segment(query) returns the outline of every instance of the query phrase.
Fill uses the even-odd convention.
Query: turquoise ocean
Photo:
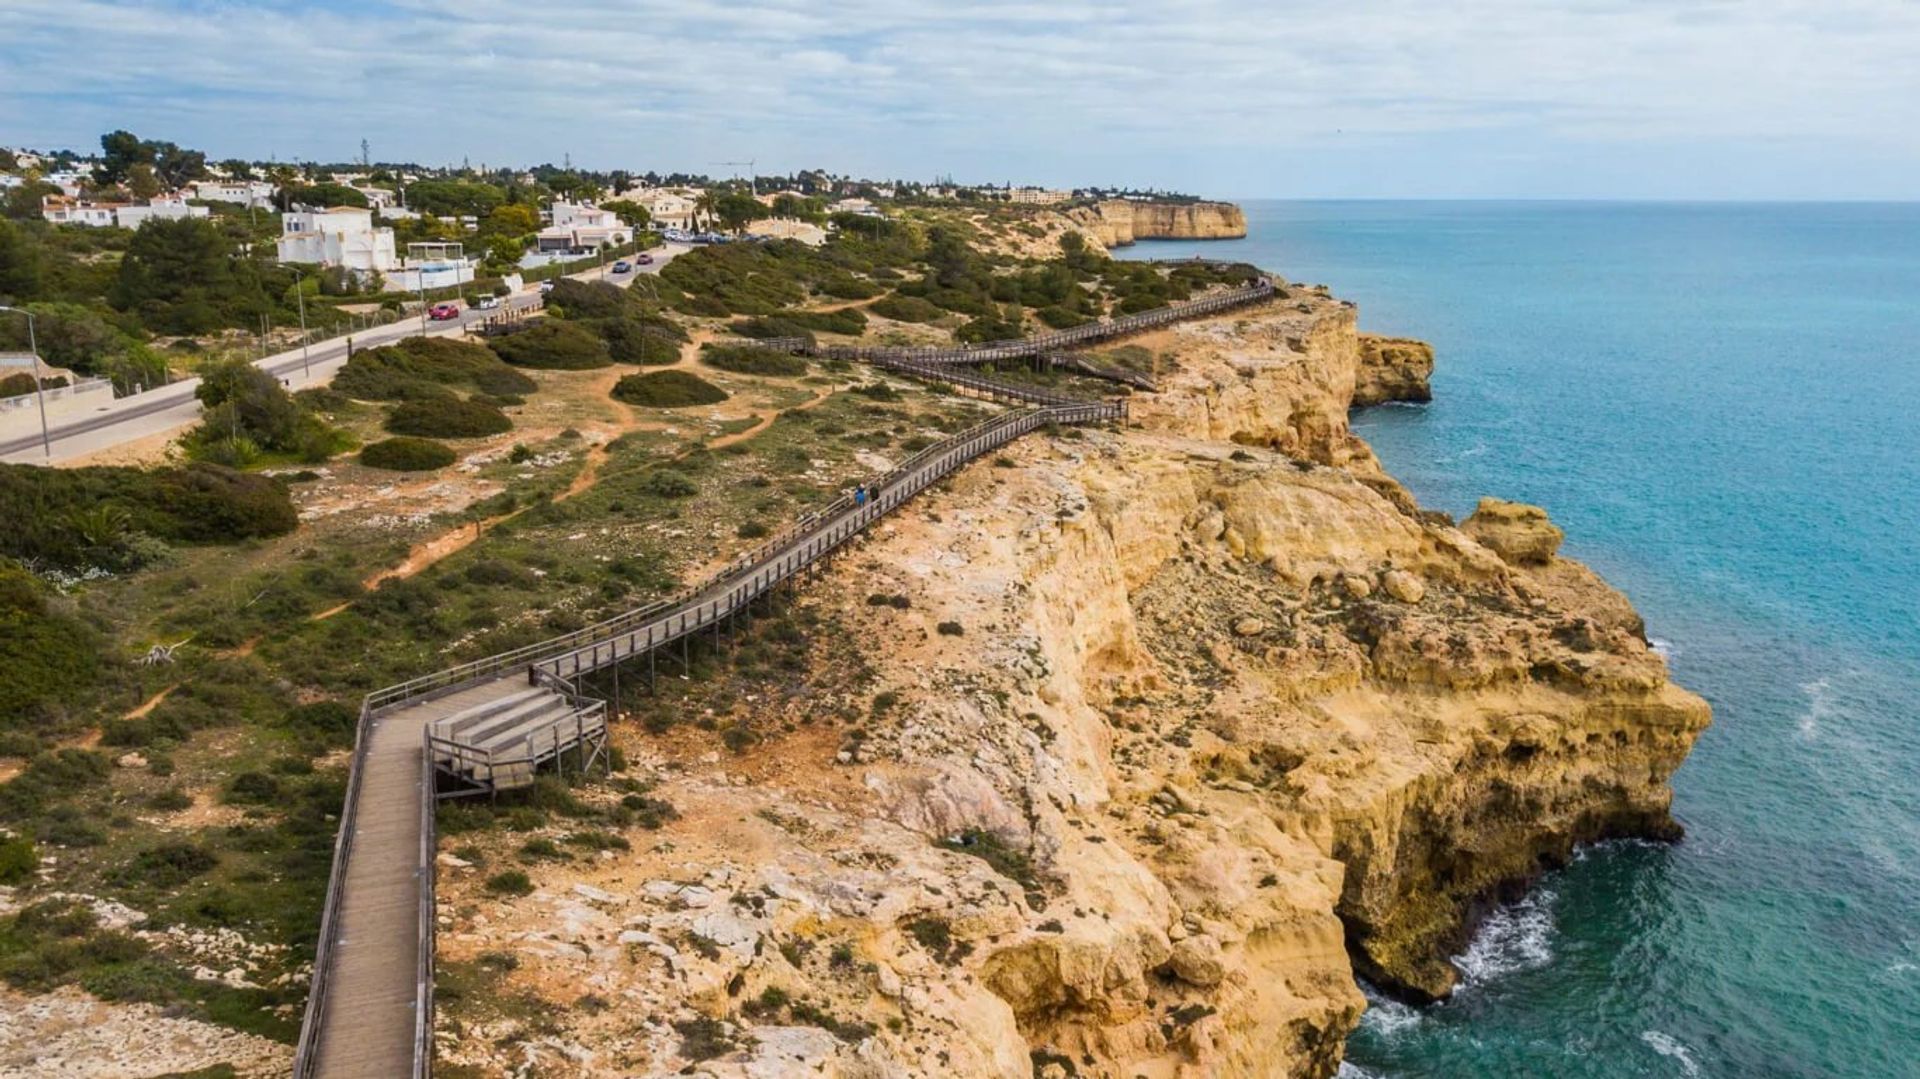
[[[1431,340],[1437,352],[1433,403],[1356,412],[1353,425],[1424,504],[1464,516],[1485,493],[1542,505],[1569,534],[1564,553],[1590,564],[1635,601],[1678,681],[1711,700],[1716,720],[1673,781],[1684,842],[1599,845],[1490,918],[1459,958],[1465,984],[1448,1003],[1415,1009],[1377,997],[1349,1045],[1345,1076],[1920,1077],[1920,204],[1731,204],[1250,201],[1245,241],[1139,243],[1121,257],[1211,256],[1244,259],[1359,302],[1362,328]]]

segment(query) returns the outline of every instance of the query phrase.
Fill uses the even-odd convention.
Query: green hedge
[[[806,372],[807,364],[803,359],[768,349],[752,346],[709,346],[701,352],[701,362],[717,369],[743,374],[782,377],[796,377]]]
[[[624,376],[618,381],[610,393],[614,398],[633,405],[668,408],[713,404],[727,399],[727,392],[685,371],[671,370]]]
[[[579,370],[610,366],[612,359],[606,341],[582,324],[561,319],[545,318],[536,321],[522,330],[494,339],[489,346],[506,362],[516,366],[541,369]]]
[[[452,464],[458,456],[451,448],[442,443],[429,439],[407,436],[400,436],[373,443],[363,448],[360,454],[361,463],[370,467],[407,472],[434,470]]]
[[[665,329],[659,324],[665,320],[630,316],[589,320],[581,323],[591,329],[606,342],[609,354],[615,362],[645,366],[661,366],[677,362],[684,333],[669,323]]]
[[[390,412],[385,425],[387,430],[397,434],[439,438],[456,438],[479,437],[505,432],[512,428],[511,420],[496,407],[479,401],[461,399],[450,395],[425,398],[403,402]]]

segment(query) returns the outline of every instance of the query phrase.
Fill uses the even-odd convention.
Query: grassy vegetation
[[[721,370],[742,374],[779,377],[797,377],[806,373],[808,364],[804,359],[765,348],[735,345],[723,346],[708,345],[700,352],[701,363]]]
[[[605,367],[613,362],[606,340],[581,323],[549,318],[534,321],[515,332],[493,339],[489,345],[505,362],[520,367],[559,370],[578,370]]]
[[[332,390],[363,400],[402,400],[444,396],[450,387],[461,387],[473,392],[497,395],[531,394],[539,387],[535,381],[504,363],[493,351],[479,344],[445,338],[409,337],[389,346],[358,351],[333,378]]]

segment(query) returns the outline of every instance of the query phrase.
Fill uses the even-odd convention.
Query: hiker
[[[867,492],[864,484],[856,486],[855,497],[855,506],[865,506],[867,499]]]

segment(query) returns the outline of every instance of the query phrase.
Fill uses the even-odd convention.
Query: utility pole
[[[44,383],[40,369],[40,360],[37,349],[37,337],[34,313],[21,308],[0,305],[0,310],[22,314],[27,318],[29,330],[29,348],[33,363],[33,374],[43,436],[43,452],[47,460],[51,461],[50,438],[44,396]]]

